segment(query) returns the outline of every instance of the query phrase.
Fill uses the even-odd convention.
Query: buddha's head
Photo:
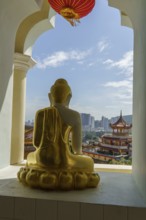
[[[57,79],[52,87],[51,87],[49,95],[50,101],[53,106],[55,103],[64,104],[66,106],[68,106],[70,99],[72,96],[71,88],[70,87],[65,79],[58,79],[58,81]]]

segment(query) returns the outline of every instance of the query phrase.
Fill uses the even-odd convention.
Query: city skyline
[[[64,19],[57,15],[55,28],[41,35],[36,42],[33,48],[33,58],[37,61],[37,65],[27,74],[27,86],[26,109],[26,120],[30,119],[34,119],[36,111],[49,105],[49,101],[47,95],[51,86],[57,78],[65,78],[68,82],[72,89],[73,96],[71,100],[70,107],[77,111],[92,114],[96,119],[100,119],[103,115],[109,118],[119,115],[121,108],[124,115],[128,115],[132,114],[132,83],[133,79],[132,75],[133,69],[133,34],[132,29],[120,26],[120,16],[119,11],[109,7],[106,0],[99,0],[93,10],[88,16],[81,20],[81,22],[78,26],[73,28]]]
[[[101,118],[100,119],[96,119],[94,116],[89,113],[80,113],[80,115],[84,114],[89,115],[94,118],[95,123],[96,121],[100,122],[104,119],[108,119],[107,120],[113,123],[120,117],[120,114],[116,116],[114,116],[110,118],[104,117],[106,116],[101,116]],[[132,123],[132,115],[122,115],[122,116],[128,123]],[[34,124],[34,120],[32,119],[27,119],[25,122],[25,124]]]

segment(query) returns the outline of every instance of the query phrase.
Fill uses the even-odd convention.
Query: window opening
[[[27,78],[26,122],[25,127],[25,159],[29,152],[35,150],[32,146],[33,124],[36,111],[49,105],[49,103],[47,95],[51,86],[57,78],[65,78],[69,83],[72,89],[73,96],[69,107],[81,113],[82,123],[83,142],[82,145],[84,154],[90,155],[94,159],[95,163],[122,164],[132,164],[132,150],[131,129],[111,128],[109,123],[113,124],[119,119],[121,109],[124,122],[130,125],[132,122],[132,86],[133,64],[133,32],[128,28],[120,27],[120,16],[119,11],[109,7],[106,0],[98,2],[90,15],[84,18],[79,26],[72,27],[63,19],[57,14],[55,29],[50,30],[42,35],[36,42],[33,49],[33,56],[38,62],[36,67],[29,71]]]

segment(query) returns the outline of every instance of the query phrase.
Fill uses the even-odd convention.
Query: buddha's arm
[[[78,154],[82,154],[82,138],[81,123],[81,119],[79,113],[76,118],[76,122],[72,128],[72,146],[74,153]]]
[[[34,129],[33,140],[33,144],[37,149],[40,145],[41,140],[43,129],[43,125],[44,115],[44,111],[41,110],[37,112],[35,118]]]

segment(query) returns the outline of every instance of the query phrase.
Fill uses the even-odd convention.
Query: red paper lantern
[[[80,22],[79,19],[85,16],[91,12],[95,4],[95,0],[48,0],[48,1],[53,9],[58,13],[63,16],[66,20],[70,22],[72,26],[75,26],[76,24],[76,22]]]

